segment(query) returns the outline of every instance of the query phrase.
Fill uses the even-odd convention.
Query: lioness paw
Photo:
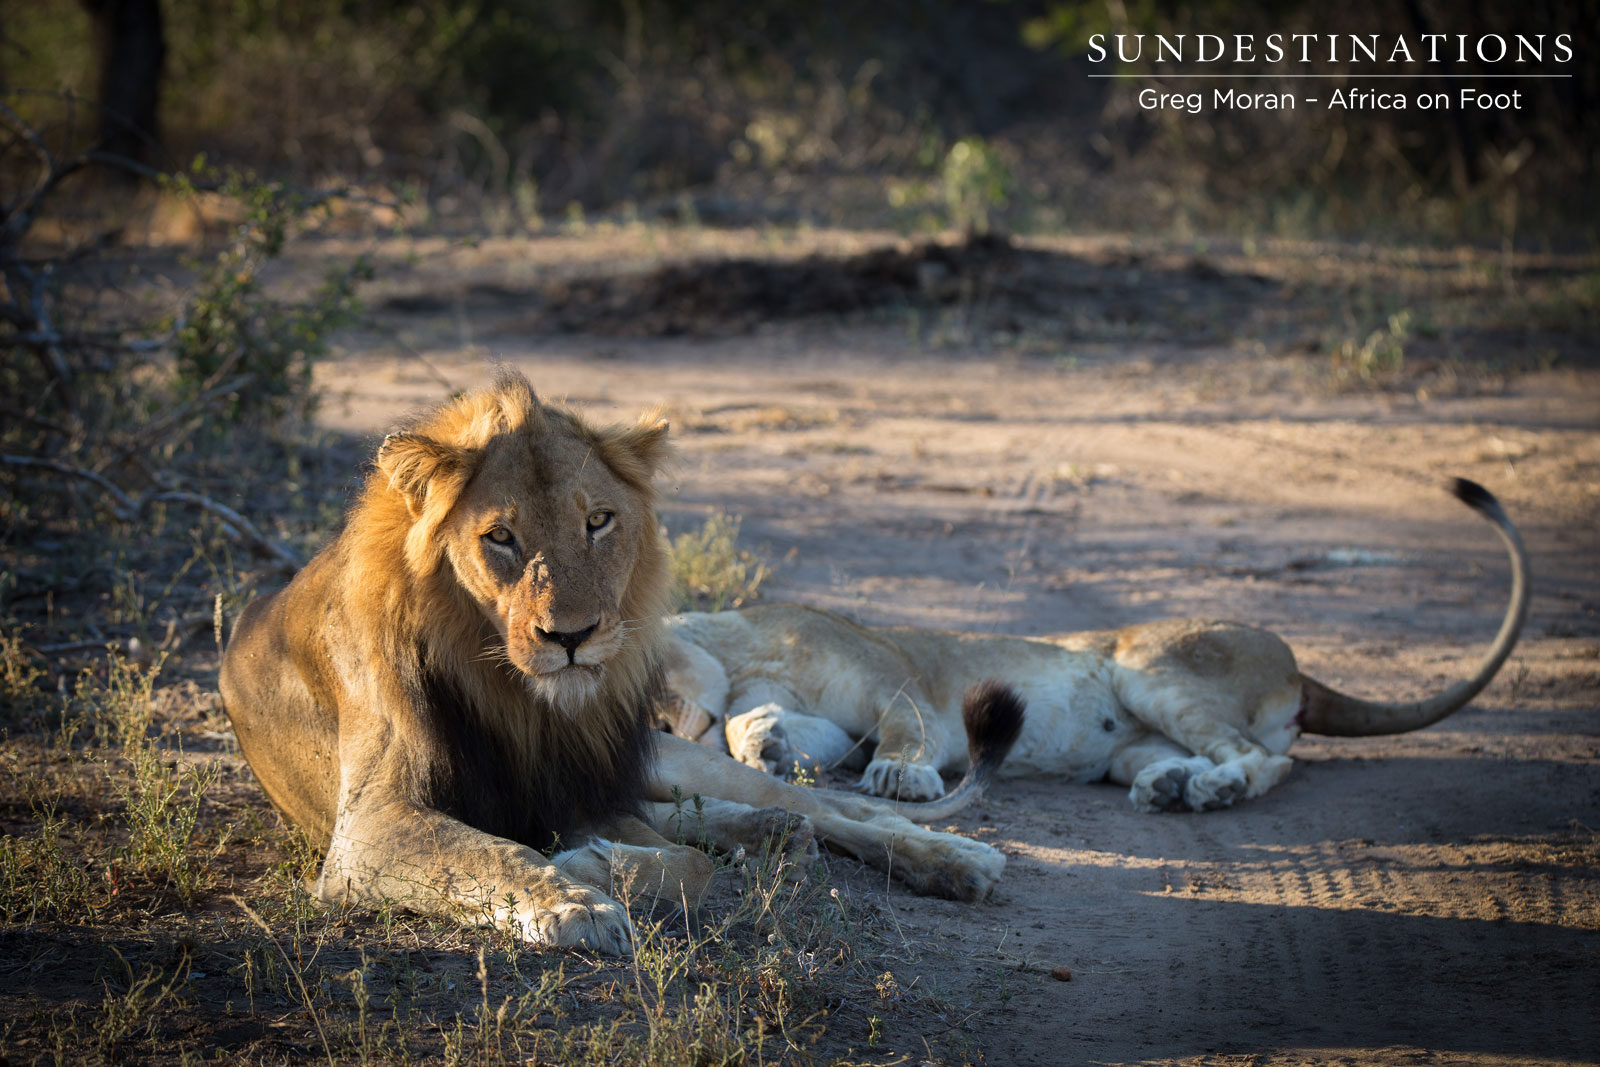
[[[631,955],[631,926],[626,909],[618,902],[600,891],[583,887],[573,887],[565,892],[564,899],[547,906],[528,903],[517,906],[510,917],[510,928],[525,942],[541,946],[575,948],[581,947],[605,955]]]
[[[1247,787],[1245,796],[1251,798],[1260,796],[1284,780],[1293,766],[1293,760],[1288,756],[1251,753],[1238,761],[1246,780]]]
[[[1133,805],[1135,811],[1159,812],[1164,811],[1183,811],[1189,807],[1188,791],[1190,779],[1213,768],[1215,764],[1203,756],[1175,756],[1169,759],[1158,760],[1139,772],[1128,789],[1128,799]]]
[[[747,823],[738,832],[739,841],[746,842],[747,854],[752,847],[760,853],[770,847],[784,878],[790,881],[803,881],[818,859],[818,848],[813,825],[806,816],[777,807],[750,810]]]
[[[1184,786],[1184,799],[1189,809],[1196,812],[1209,811],[1231,806],[1246,796],[1248,785],[1244,772],[1235,761],[1215,766],[1190,778]]]
[[[860,789],[877,796],[908,801],[923,801],[935,799],[943,795],[945,791],[943,780],[935,768],[923,764],[909,763],[891,758],[873,760],[869,763],[858,784]]]
[[[730,754],[741,762],[770,774],[786,771],[792,762],[787,734],[783,723],[784,711],[778,703],[768,703],[730,718],[725,728]]]

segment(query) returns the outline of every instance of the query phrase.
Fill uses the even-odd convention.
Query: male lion
[[[1292,762],[1285,754],[1300,732],[1350,737],[1419,730],[1466,705],[1491,679],[1514,647],[1529,604],[1527,558],[1520,537],[1496,499],[1477,484],[1457,478],[1450,491],[1494,525],[1509,549],[1512,575],[1510,602],[1496,639],[1471,677],[1424,701],[1377,704],[1340,694],[1299,672],[1289,646],[1270,632],[1234,623],[1192,619],[1165,620],[1118,630],[1033,639],[896,628],[868,629],[838,616],[797,605],[756,606],[739,612],[682,615],[668,621],[675,644],[667,675],[675,730],[731,752],[747,764],[782,773],[799,764],[838,763],[865,739],[878,742],[859,784],[873,794],[919,799],[941,795],[940,771],[960,767],[958,696],[974,677],[998,677],[1016,688],[1028,704],[1028,721],[1001,774],[1058,776],[1077,783],[1106,779],[1129,788],[1133,806],[1141,811],[1210,810],[1259,796],[1286,777]]]
[[[699,850],[669,843],[660,832],[728,847],[760,844],[786,810],[801,816],[791,848],[811,848],[812,835],[894,873],[918,890],[964,899],[981,899],[1000,875],[1005,858],[986,844],[917,827],[883,800],[798,788],[650,728],[668,577],[651,480],[668,452],[665,421],[599,429],[539,401],[523,377],[505,372],[493,387],[457,400],[385,440],[342,532],[283,589],[245,607],[224,657],[219,685],[242,750],[274,805],[326,850],[316,891],[326,900],[392,899],[415,908],[494,925],[536,943],[624,953],[630,943],[627,910],[605,890],[627,884],[698,903],[712,864]],[[951,803],[898,807],[925,820],[943,817],[971,800],[1017,734],[1022,707],[1005,687],[988,685],[969,698],[978,773]]]

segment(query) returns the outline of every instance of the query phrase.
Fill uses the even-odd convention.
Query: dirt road
[[[1519,652],[1474,706],[1425,732],[1382,740],[1301,740],[1292,777],[1267,797],[1219,814],[1135,815],[1118,789],[1010,781],[954,826],[1003,847],[1011,864],[994,899],[977,907],[891,895],[906,947],[896,972],[977,1011],[970,1042],[991,1064],[1503,1064],[1600,1062],[1600,561],[1600,380],[1591,336],[1561,336],[1547,368],[1350,392],[1329,386],[1322,355],[1297,355],[1270,321],[1255,331],[1265,345],[1157,330],[1054,345],[931,342],[926,319],[812,319],[731,336],[666,339],[544,333],[506,322],[504,308],[445,302],[394,316],[419,358],[373,344],[321,369],[330,427],[376,435],[400,413],[488,379],[490,356],[524,369],[543,394],[616,419],[659,404],[672,416],[682,457],[665,517],[679,531],[720,510],[744,517],[742,541],[777,563],[762,598],[802,600],[864,620],[1019,634],[1112,626],[1179,613],[1236,618],[1283,632],[1315,677],[1374,698],[1420,694],[1466,672],[1494,633],[1507,593],[1507,564],[1491,530],[1435,487],[1451,474],[1490,486],[1522,527],[1533,555],[1537,591]],[[1468,354],[1498,339],[1465,330],[1453,342]],[[917,1060],[919,1034],[889,1034],[891,1045]],[[842,864],[840,875],[869,890],[875,880]]]

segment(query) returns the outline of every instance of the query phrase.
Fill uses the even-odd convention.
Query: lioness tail
[[[968,777],[977,777],[983,785],[990,780],[1020,735],[1024,723],[1025,703],[1015,688],[993,678],[975,683],[965,694],[962,707],[963,724],[968,738],[969,769]]]
[[[1349,696],[1302,675],[1303,708],[1301,722],[1304,733],[1338,736],[1369,736],[1399,733],[1424,728],[1463,707],[1489,683],[1514,647],[1527,613],[1530,596],[1527,553],[1517,530],[1496,498],[1479,484],[1457,477],[1446,486],[1451,493],[1494,525],[1509,552],[1512,586],[1508,606],[1494,641],[1472,675],[1433,697],[1413,702],[1377,703]]]

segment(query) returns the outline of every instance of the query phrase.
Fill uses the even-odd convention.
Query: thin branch
[[[236,511],[203,495],[186,491],[174,490],[155,494],[144,499],[141,503],[141,508],[157,502],[175,502],[186,503],[214,514],[238,536],[289,569],[298,569],[301,565],[301,559],[290,550],[267,536]]]
[[[68,438],[72,437],[74,432],[72,428],[63,423],[40,416],[34,411],[24,410],[0,401],[0,415],[32,426],[37,429]]]
[[[170,338],[152,338],[134,341],[125,340],[113,334],[64,334],[53,331],[26,330],[18,333],[0,336],[0,346],[16,348],[25,347],[55,346],[69,348],[92,348],[138,355],[142,355],[162,350],[170,342]],[[15,318],[0,309],[0,316],[14,322]]]
[[[151,505],[158,502],[184,503],[215,515],[240,539],[287,569],[297,569],[302,563],[296,554],[266,535],[235,510],[201,494],[180,490],[165,490],[134,499],[101,474],[56,460],[34,457],[3,455],[0,460],[5,465],[45,470],[93,483],[112,499],[112,514],[120,521],[134,521]]]
[[[111,462],[115,462],[136,452],[145,451],[169,431],[180,426],[193,417],[201,413],[214,401],[252,382],[255,378],[254,373],[245,373],[210,387],[174,411],[144,426],[117,445],[117,455]]]
[[[109,480],[98,473],[53,459],[23,456],[3,455],[0,460],[4,465],[48,470],[56,473],[91,482],[113,499],[112,513],[120,521],[130,521],[136,517],[141,509],[140,504]]]

